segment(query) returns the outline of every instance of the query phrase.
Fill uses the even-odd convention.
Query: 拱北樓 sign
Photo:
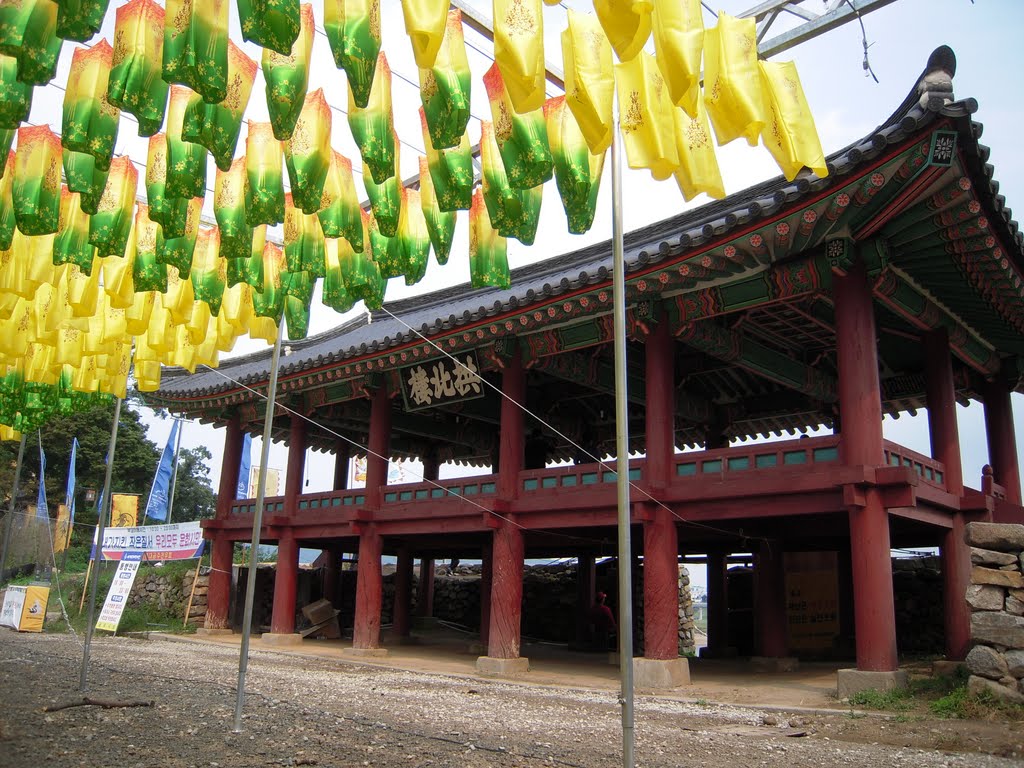
[[[413,411],[450,403],[480,398],[484,395],[484,385],[479,374],[479,365],[474,352],[465,352],[457,356],[456,361],[446,357],[400,369],[403,397],[407,411]]]

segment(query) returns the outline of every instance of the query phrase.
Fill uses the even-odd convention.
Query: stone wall
[[[943,580],[939,558],[935,556],[896,558],[892,559],[894,603],[898,646],[900,654],[923,655],[944,654],[945,646]]]
[[[163,612],[179,616],[183,619],[195,577],[195,569],[189,569],[180,577],[167,576],[158,568],[144,568],[139,571],[129,597],[128,606],[137,607],[145,603],[153,605]],[[203,626],[205,622],[209,576],[201,573],[197,582],[193,601],[189,614],[189,622],[198,626]]]
[[[967,657],[967,666],[970,673],[968,688],[973,694],[986,692],[1000,699],[1024,703],[1024,525],[984,523],[972,523],[967,526],[967,542],[971,548],[971,583],[967,592],[967,601],[972,609],[971,624],[972,648]]]

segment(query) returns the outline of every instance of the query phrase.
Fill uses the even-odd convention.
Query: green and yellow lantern
[[[358,252],[362,252],[364,246],[362,238],[363,234],[359,195],[356,189],[350,159],[332,149],[332,159],[325,182],[321,209],[317,214],[326,239],[343,237],[348,240],[351,247]]]
[[[507,240],[492,227],[489,214],[484,201],[482,190],[478,189],[474,194],[469,218],[470,234],[469,251],[471,282],[473,288],[494,287],[506,289],[510,287],[510,276],[507,259]]]
[[[228,30],[229,8],[228,0],[166,0],[166,23],[164,27],[162,68],[163,79],[169,83],[185,85],[200,95],[206,103],[215,104],[222,102],[227,95],[228,75]]]
[[[124,256],[134,216],[134,210],[138,180],[138,173],[129,156],[120,156],[112,161],[106,187],[100,201],[97,213],[90,217],[89,232],[89,242],[97,248],[99,256]]]
[[[137,313],[144,313],[152,309],[152,303],[139,303],[139,295],[155,292],[163,293],[167,291],[168,283],[167,265],[157,261],[156,247],[160,226],[150,219],[148,206],[139,203],[137,207],[132,235],[134,247],[133,278],[135,289],[137,293],[136,299],[133,303]],[[131,334],[138,335],[138,331]]]
[[[50,129],[48,125],[19,128],[12,191],[12,201],[18,229],[25,235],[49,235],[57,232],[60,206],[62,152],[60,139]]]
[[[527,245],[532,244],[536,235],[541,204],[542,185],[524,190],[513,189],[509,183],[499,152],[491,123],[487,121],[481,121],[481,138],[482,194],[490,218],[491,226],[505,237],[514,237]]]
[[[183,234],[176,237],[168,237],[162,228],[158,229],[156,248],[158,262],[176,268],[181,278],[187,280],[190,274],[192,259],[198,234],[203,198],[197,197],[187,201],[185,225]]]
[[[89,242],[89,229],[90,217],[80,209],[80,194],[72,192],[65,186],[61,190],[60,214],[57,235],[55,239],[52,259],[55,266],[71,263],[76,265],[87,274],[91,272],[96,248]]]
[[[282,150],[281,143],[274,135],[271,124],[249,121],[245,155],[246,167],[245,206],[247,223],[252,227],[262,224],[275,225],[284,221],[285,201],[282,173]]]
[[[438,264],[443,265],[447,263],[453,241],[457,214],[453,212],[441,211],[429,169],[427,157],[420,157],[419,162],[420,167],[419,182],[419,191],[421,206],[425,221],[429,238]]]
[[[56,0],[58,9],[56,32],[59,37],[65,40],[72,40],[78,42],[86,42],[92,39],[101,29],[109,4],[109,0]]]
[[[14,57],[0,54],[0,128],[7,130],[14,130],[24,121],[28,119],[31,108],[34,87],[18,80],[18,60]]]
[[[158,132],[163,124],[167,103],[169,85],[162,78],[163,38],[165,9],[152,0],[130,0],[126,4],[117,8],[111,70],[108,83],[108,102],[137,118],[140,136],[148,137]]]
[[[471,204],[474,179],[472,152],[467,134],[463,134],[458,146],[448,149],[435,150],[430,142],[425,114],[421,107],[420,118],[429,170],[440,210],[444,211],[469,210]]]
[[[463,36],[461,13],[458,9],[453,9],[448,14],[442,42],[432,66],[419,68],[421,100],[429,131],[430,142],[435,149],[456,147],[466,131],[470,115],[471,75]]]
[[[492,65],[484,77],[493,120],[494,136],[508,180],[513,189],[528,189],[544,183],[552,177],[553,163],[542,108],[520,114],[515,112],[497,65]]]
[[[107,95],[113,50],[104,39],[90,48],[78,48],[73,56],[64,97],[62,121],[62,146],[69,150],[93,155],[101,169],[109,168],[117,136],[120,116],[120,110],[108,102]]]
[[[314,34],[313,10],[311,4],[302,4],[300,14],[300,30],[289,54],[282,54],[267,48],[263,51],[262,68],[266,84],[266,101],[274,136],[281,141],[287,140],[291,135],[303,106],[306,95]]]
[[[374,79],[378,56],[381,46],[381,24],[379,0],[324,0],[324,26],[337,68],[345,70],[349,87],[357,106],[366,107]]]
[[[556,185],[567,217],[569,233],[582,234],[589,230],[594,219],[605,153],[596,156],[591,153],[571,111],[566,107],[566,97],[562,96],[547,100],[544,110],[548,134],[554,159]]]
[[[377,71],[367,104],[362,108],[355,102],[353,92],[349,89],[348,121],[354,140],[359,148],[364,167],[375,184],[382,184],[393,175],[396,165],[396,141],[394,137],[391,92],[391,71],[383,51],[378,58]]]
[[[185,115],[192,93],[189,89],[179,86],[172,86],[167,117],[167,159],[164,198],[188,198],[206,195],[207,150],[203,145],[187,141],[181,136]]]
[[[284,143],[284,151],[294,205],[307,214],[316,214],[322,207],[325,181],[332,161],[331,135],[332,125],[331,112],[323,93],[323,89],[318,89],[306,96],[305,102],[290,139]]]
[[[238,13],[243,39],[283,55],[288,55],[300,32],[300,5],[298,0],[238,0]]]
[[[199,229],[190,277],[196,302],[204,302],[209,308],[211,315],[219,315],[226,284],[226,263],[220,252],[220,233],[217,227]]]
[[[375,183],[369,174],[364,172],[363,176],[364,186],[371,204],[372,213],[381,233],[388,237],[393,237],[397,231],[401,205],[399,167],[400,154],[396,140],[395,142],[394,167],[390,176],[380,184]]]

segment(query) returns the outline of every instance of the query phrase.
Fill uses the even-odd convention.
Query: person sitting
[[[617,627],[613,614],[609,606],[605,605],[606,593],[598,591],[595,596],[595,602],[591,608],[590,615],[590,622],[594,630],[594,642],[596,650],[614,650]]]

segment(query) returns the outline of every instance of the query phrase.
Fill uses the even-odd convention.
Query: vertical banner
[[[19,625],[19,631],[34,632],[42,632],[44,623],[49,592],[49,587],[42,585],[31,585],[27,587]]]
[[[133,527],[137,525],[138,505],[139,498],[137,495],[121,494],[111,494],[112,503],[110,527]]]
[[[44,477],[46,464],[45,453],[42,446],[40,437],[40,445],[39,443],[40,459],[39,484],[37,502],[36,514],[39,519],[48,521],[49,515],[47,503]]]
[[[96,624],[96,629],[116,632],[131,591],[143,554],[142,552],[125,552],[118,565],[109,591]],[[115,502],[118,496],[114,496]]]
[[[60,504],[58,508],[58,515],[54,529],[53,540],[53,547],[54,553],[59,553],[64,551],[69,544],[72,531],[71,508],[65,504]]]
[[[167,519],[169,494],[172,475],[175,446],[175,442],[180,425],[179,421],[175,420],[160,459],[145,512],[145,518],[163,521]],[[134,521],[128,525],[135,526]]]
[[[74,521],[77,453],[79,445],[77,438],[73,438],[71,453],[70,457],[65,502],[69,509],[69,524],[68,528],[69,534]]]
[[[6,626],[16,630],[19,628],[27,593],[27,586],[12,586],[7,587],[5,592],[2,609],[0,609],[0,626]]]
[[[236,499],[243,499],[248,498],[251,468],[251,460],[252,438],[251,434],[245,433],[243,441],[242,452],[239,469],[236,493]]]

